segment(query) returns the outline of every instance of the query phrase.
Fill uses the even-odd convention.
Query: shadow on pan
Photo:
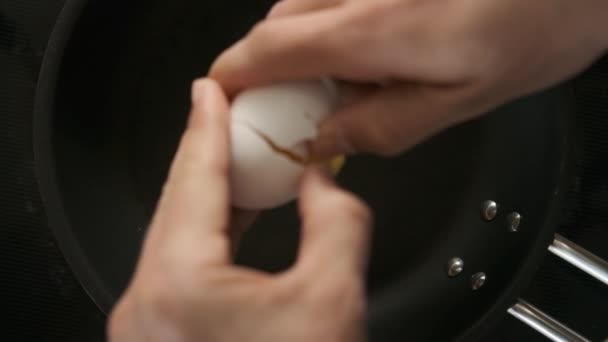
[[[151,216],[189,111],[189,91],[192,80],[205,74],[214,57],[239,38],[273,5],[271,0],[245,1],[98,1],[68,0],[51,40],[39,82],[36,107],[35,140],[36,163],[49,220],[61,250],[89,295],[106,314],[129,282],[146,227]],[[338,181],[365,199],[376,213],[371,264],[368,276],[370,307],[368,320],[370,341],[425,341],[477,340],[505,311],[533,275],[552,238],[561,192],[568,178],[572,118],[571,93],[567,84],[503,106],[480,120],[469,122],[444,132],[397,158],[385,159],[368,156],[352,157]],[[298,245],[298,222],[294,204],[264,213],[244,239],[237,262],[271,272],[283,270],[293,262]],[[479,206],[487,199],[499,203],[497,218],[488,222],[481,219]],[[445,263],[453,257],[464,259],[464,271],[454,279],[447,276]],[[508,231],[507,214],[516,211],[524,217],[518,232]],[[486,283],[477,291],[471,289],[471,276],[478,272],[486,273]]]

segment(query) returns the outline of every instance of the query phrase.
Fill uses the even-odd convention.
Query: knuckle
[[[275,54],[277,50],[276,40],[273,36],[273,33],[268,23],[263,21],[254,25],[247,37],[243,40],[244,44],[244,51],[246,51],[247,56],[246,56],[251,64],[259,64],[265,61],[269,55]]]
[[[316,58],[321,55],[329,54],[335,50],[335,43],[331,40],[333,28],[336,24],[334,23],[312,27],[306,30],[293,30],[289,27],[285,27],[283,22],[264,21],[255,25],[251,31],[248,41],[250,54],[249,58],[254,61],[260,63],[266,62],[273,59],[268,57],[277,57],[292,56],[300,60],[311,58]],[[281,33],[283,31],[290,31]]]
[[[370,131],[369,134],[369,149],[382,156],[389,157],[395,156],[401,153],[403,149],[400,143],[402,136],[402,132],[399,130],[388,125],[378,125],[369,126]]]
[[[348,216],[359,222],[370,223],[372,215],[370,210],[367,205],[360,201],[351,197],[349,201],[345,201],[343,207],[344,213]]]
[[[253,44],[259,49],[267,49],[272,48],[273,44],[274,36],[276,36],[276,32],[273,33],[272,27],[267,22],[263,21],[262,22],[256,23],[251,30],[249,35],[250,37],[249,41]]]
[[[273,56],[278,54],[283,51],[290,51],[297,43],[293,36],[288,37],[291,39],[284,39],[276,32],[279,32],[274,22],[270,21],[265,21],[255,25],[252,30],[250,39],[248,41],[251,48],[249,49],[252,53],[251,58],[255,60],[262,60],[268,56]]]

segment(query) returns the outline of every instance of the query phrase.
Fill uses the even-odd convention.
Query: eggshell
[[[248,127],[237,123],[231,127],[232,141],[231,183],[233,206],[245,209],[262,209],[274,207],[292,200],[296,197],[299,178],[303,171],[304,166],[293,161],[277,153],[258,135]]]
[[[319,123],[333,112],[336,101],[336,91],[322,81],[302,81],[300,82],[286,82],[247,90],[236,97],[232,104],[231,109],[232,120],[243,123],[263,132],[271,139],[282,147],[288,148],[307,140],[313,139],[317,136]]]
[[[285,204],[297,197],[298,185],[305,166],[273,148],[267,139],[277,146],[299,156],[306,157],[305,143],[317,137],[319,123],[331,114],[337,99],[337,95],[334,89],[326,83],[314,81],[303,81],[276,84],[244,91],[235,98],[231,106],[231,143],[232,153],[231,176],[232,202],[235,207],[255,210],[272,208]]]

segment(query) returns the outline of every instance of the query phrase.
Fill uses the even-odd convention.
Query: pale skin
[[[290,269],[279,274],[270,274],[237,266],[231,262],[237,233],[248,220],[240,213],[234,214],[229,200],[229,133],[228,102],[219,85],[208,79],[194,82],[191,117],[174,161],[153,221],[149,229],[135,274],[127,290],[111,314],[108,330],[109,340],[115,342],[206,342],[241,341],[262,342],[307,341],[355,342],[364,340],[363,321],[366,306],[364,282],[371,222],[370,211],[363,202],[334,184],[326,169],[311,166],[302,179],[299,206],[302,223],[302,234],[298,260]]]
[[[391,156],[399,154],[418,143],[454,125],[477,117],[511,100],[546,88],[574,76],[608,50],[608,0],[546,0],[540,1],[518,0],[500,1],[466,0],[283,0],[274,6],[267,19],[255,26],[247,36],[226,51],[217,59],[210,72],[231,94],[248,87],[285,80],[329,76],[357,84],[353,102],[339,111],[321,126],[321,137],[316,143],[317,153],[325,156],[362,152]]]
[[[245,37],[220,56],[210,70],[210,78],[194,83],[191,119],[176,156],[131,283],[110,316],[108,335],[112,342],[132,341],[207,342],[242,341],[318,341],[339,342],[364,341],[364,277],[368,255],[371,215],[363,202],[335,185],[325,171],[312,167],[302,179],[299,203],[302,225],[301,247],[297,261],[288,271],[273,275],[233,265],[231,257],[243,228],[251,221],[251,215],[230,209],[228,174],[229,170],[228,99],[242,89],[278,81],[330,76],[345,81],[349,102],[321,126],[321,137],[314,143],[317,154],[327,157],[339,154],[370,153],[393,157],[445,129],[477,117],[513,99],[539,91],[576,75],[608,50],[608,0],[483,1],[476,0],[283,0]]]

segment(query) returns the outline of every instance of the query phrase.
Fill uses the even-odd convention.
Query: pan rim
[[[43,58],[37,84],[34,105],[33,132],[33,148],[36,176],[42,201],[46,209],[47,221],[62,254],[66,261],[72,269],[78,282],[89,297],[102,312],[107,315],[110,309],[113,295],[102,290],[101,281],[91,269],[86,259],[79,257],[84,254],[79,250],[79,245],[73,236],[67,233],[71,228],[62,200],[61,191],[58,185],[55,165],[52,153],[53,147],[52,130],[48,129],[52,121],[55,104],[56,90],[65,50],[72,36],[73,30],[89,1],[85,0],[66,0],[50,36]]]

